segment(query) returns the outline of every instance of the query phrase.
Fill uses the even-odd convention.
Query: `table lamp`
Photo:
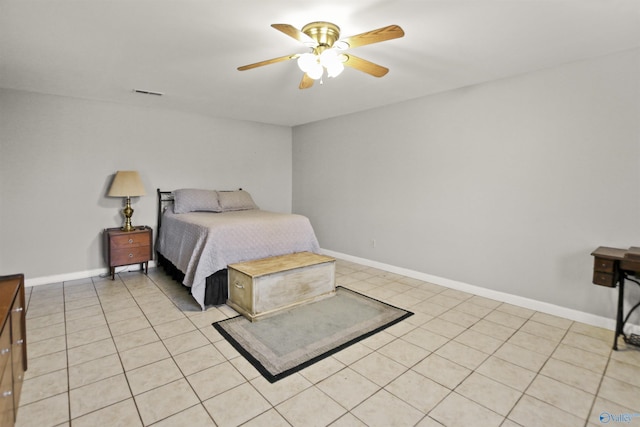
[[[145,196],[145,191],[140,177],[137,171],[118,171],[115,176],[108,193],[108,197],[126,197],[126,205],[122,212],[125,218],[125,223],[121,230],[126,231],[132,231],[136,228],[132,227],[131,218],[134,211],[131,206],[130,197]]]

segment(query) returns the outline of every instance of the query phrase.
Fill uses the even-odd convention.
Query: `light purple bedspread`
[[[261,210],[247,210],[217,213],[207,212],[193,212],[181,214],[175,214],[168,208],[163,216],[156,249],[160,253],[185,274],[183,284],[191,288],[192,295],[204,310],[206,278],[217,271],[226,268],[229,264],[291,253],[306,251],[319,253],[319,245],[313,229],[307,217],[301,215],[279,213]]]

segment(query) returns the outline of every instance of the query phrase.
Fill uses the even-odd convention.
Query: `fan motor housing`
[[[320,46],[328,48],[332,47],[335,42],[339,39],[340,29],[337,25],[327,22],[319,21],[310,23],[304,26],[301,31],[313,39]]]

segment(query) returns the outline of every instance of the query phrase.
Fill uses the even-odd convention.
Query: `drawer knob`
[[[133,243],[133,239],[131,237],[128,241],[129,244],[132,244]]]
[[[9,348],[5,348],[1,350],[0,351],[0,355],[2,355],[6,354],[10,352],[10,349]]]
[[[17,346],[18,345],[22,345],[24,342],[24,340],[22,339],[20,339],[16,341]]]
[[[129,258],[133,258],[133,253],[130,253],[129,256]]]
[[[12,395],[12,391],[10,390],[8,391],[6,391],[2,393],[3,398],[4,397],[8,397]]]
[[[21,312],[23,311],[23,307],[18,307],[13,310],[15,312]]]
[[[243,285],[236,281],[234,284],[235,287],[240,289],[244,289],[244,285]]]

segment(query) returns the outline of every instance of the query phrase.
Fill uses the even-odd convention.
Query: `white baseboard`
[[[346,254],[325,249],[321,249],[321,253],[331,256],[386,271],[428,282],[442,286],[526,308],[611,330],[615,330],[615,319],[603,317],[569,308],[485,288],[453,280],[432,275]],[[94,277],[108,274],[109,268],[107,268],[34,278],[25,278],[25,286],[29,287]],[[632,333],[640,334],[640,325],[626,324]],[[139,264],[127,266],[127,270],[132,271],[141,269]],[[156,267],[155,261],[149,261],[149,267]]]
[[[449,288],[466,292],[548,314],[615,331],[615,312],[612,319],[548,303],[489,289],[457,281],[386,264],[325,249],[321,249],[322,254],[342,259],[386,271],[417,279]],[[633,333],[640,334],[640,325],[627,324],[625,330],[629,329]]]
[[[78,272],[68,273],[57,275],[32,278],[25,278],[25,286],[29,287],[50,284],[82,279],[99,276],[104,276],[109,274],[109,268],[100,268],[102,269],[97,269]],[[126,266],[126,271],[131,271],[140,270],[141,266],[137,263],[132,265]],[[149,261],[148,267],[151,268],[156,266],[155,261]],[[119,272],[117,267],[115,272]]]

